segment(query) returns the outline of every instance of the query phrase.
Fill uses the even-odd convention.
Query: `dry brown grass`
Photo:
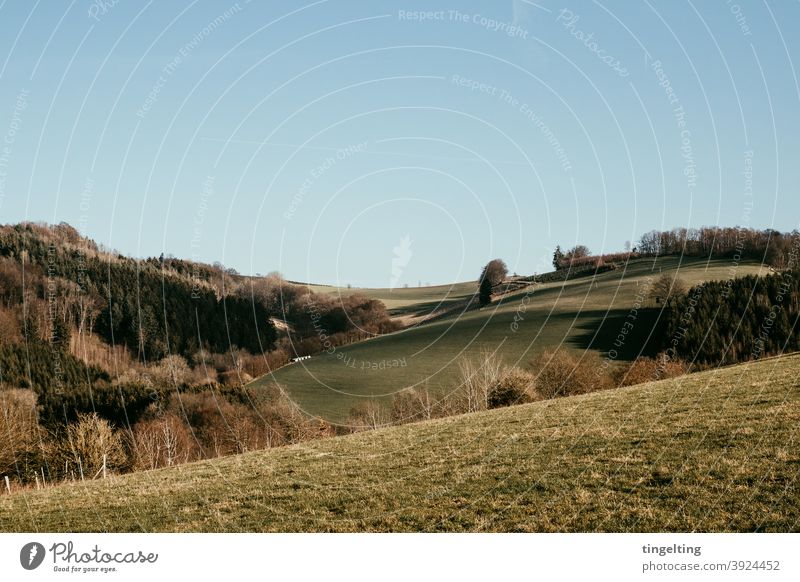
[[[413,424],[114,478],[101,482],[70,484],[0,496],[0,530],[5,531],[714,531],[797,531],[800,527],[800,455],[795,445],[800,435],[800,355],[689,375],[666,381]]]

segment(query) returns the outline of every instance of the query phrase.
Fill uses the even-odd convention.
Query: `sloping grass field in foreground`
[[[629,531],[800,531],[800,373],[800,356],[788,356],[638,386],[404,426],[108,479],[0,496],[0,531]]]

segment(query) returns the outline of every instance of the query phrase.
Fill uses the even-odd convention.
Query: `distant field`
[[[229,531],[800,531],[800,356],[790,356],[696,374],[678,379],[312,442],[306,445],[248,454],[80,484],[0,496],[0,531]]]
[[[441,307],[445,307],[474,294],[478,282],[465,282],[447,285],[390,289],[386,288],[352,288],[307,284],[308,287],[316,292],[344,296],[355,294],[359,294],[382,301],[393,315],[397,315],[409,313],[429,313]]]
[[[433,390],[446,390],[456,383],[458,357],[486,348],[498,351],[508,364],[526,366],[533,355],[546,349],[561,346],[578,350],[590,349],[603,354],[610,348],[647,278],[674,271],[689,284],[730,277],[731,260],[707,260],[670,257],[632,261],[625,269],[538,286],[534,289],[506,296],[503,300],[483,309],[450,316],[406,330],[337,349],[335,354],[314,356],[311,360],[280,369],[273,375],[257,379],[250,387],[279,382],[306,412],[337,422],[344,422],[352,406],[368,398],[387,398],[405,387],[425,383]],[[393,309],[409,313],[427,309],[438,300],[453,301],[473,293],[476,283],[464,283],[453,286],[394,290],[354,290],[379,299],[397,294]],[[646,303],[651,309],[641,311],[625,347],[619,351],[625,359],[648,351],[648,339],[660,316],[660,308],[652,298]],[[735,275],[758,274],[764,269],[757,263],[739,265]],[[511,326],[517,318],[516,330]]]

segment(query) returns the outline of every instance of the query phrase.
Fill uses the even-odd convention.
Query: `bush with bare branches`
[[[185,385],[189,379],[191,374],[191,370],[185,358],[179,355],[172,355],[164,357],[159,363],[151,367],[150,372],[154,382],[158,387],[167,388],[179,387]]]
[[[106,471],[121,472],[129,468],[130,464],[122,438],[107,421],[95,413],[79,415],[77,421],[67,425],[65,434],[54,436],[47,448],[47,457],[51,475],[56,478],[59,474],[64,478],[82,473],[85,478],[90,479],[103,472],[104,462]]]
[[[181,418],[174,414],[169,412],[152,419],[140,421],[133,427],[132,436],[133,461],[135,470],[146,470],[172,466],[184,463],[197,458],[196,445],[186,425]]]
[[[496,408],[531,402],[536,399],[535,382],[535,377],[529,372],[517,367],[509,367],[504,369],[502,375],[496,384],[491,387],[488,398],[488,408]]]
[[[358,432],[380,428],[389,424],[389,417],[386,410],[380,403],[370,400],[358,404],[351,408],[348,420],[348,424],[352,432]]]
[[[26,480],[29,474],[38,470],[40,465],[40,445],[41,434],[38,423],[36,395],[30,390],[0,388],[0,475],[15,476],[21,480]]]
[[[678,359],[672,359],[660,353],[656,358],[642,357],[637,358],[634,362],[620,368],[617,372],[617,379],[616,384],[619,386],[626,386],[633,385],[681,376],[689,373],[690,369],[686,363]]]
[[[577,356],[563,350],[554,352],[546,351],[534,359],[531,364],[532,370],[535,375],[535,385],[538,396],[545,399],[582,394],[613,387],[613,382],[607,374],[597,372],[603,367],[598,355],[586,351],[581,356]]]
[[[419,386],[406,388],[393,397],[389,414],[392,422],[396,424],[400,424],[424,420],[430,420],[443,415],[442,404],[430,394],[427,386]]]
[[[481,350],[476,359],[465,357],[459,361],[459,387],[449,399],[455,408],[461,408],[461,412],[474,412],[488,409],[491,391],[499,382],[503,375],[503,366],[501,358],[494,352],[487,350]]]

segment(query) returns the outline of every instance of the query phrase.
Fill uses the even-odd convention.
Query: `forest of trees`
[[[249,279],[219,265],[207,265],[166,257],[137,260],[103,248],[66,225],[24,224],[0,226],[0,392],[9,394],[20,390],[33,394],[37,424],[49,433],[60,434],[83,415],[93,414],[114,428],[131,430],[146,419],[153,420],[175,394],[215,393],[218,403],[235,397],[244,382],[288,363],[292,357],[322,352],[326,342],[338,345],[397,329],[381,302],[354,295],[341,298],[315,293],[307,286],[290,284],[277,275]],[[280,338],[274,321],[285,322],[286,329]],[[296,415],[286,403],[280,403],[285,414]]]
[[[663,346],[667,354],[692,362],[711,365],[728,364],[800,350],[800,334],[797,327],[800,314],[800,271],[793,265],[784,272],[763,277],[751,276],[707,283],[693,288],[675,302],[668,311]]]
[[[793,242],[800,233],[796,231],[791,233],[783,233],[770,229],[761,230],[736,227],[703,227],[695,229],[678,228],[667,231],[651,231],[642,235],[635,251],[643,255],[661,255],[682,254],[688,256],[713,257],[717,258],[736,257],[754,259],[778,268],[786,267]]]
[[[209,282],[213,275],[209,270],[181,273],[163,265],[157,260],[142,261],[100,253],[94,244],[81,238],[69,225],[61,225],[52,230],[35,225],[25,224],[0,229],[0,256],[8,258],[1,264],[0,290],[10,307],[23,291],[27,294],[26,317],[28,322],[40,329],[50,328],[59,321],[79,331],[86,329],[96,332],[108,343],[123,344],[142,360],[157,360],[170,353],[188,357],[201,348],[214,352],[224,352],[233,345],[254,353],[271,350],[277,335],[265,306],[234,295],[222,297]],[[23,289],[21,278],[14,275],[24,260],[26,270],[26,281]]]
[[[703,227],[695,229],[679,228],[663,231],[649,231],[641,236],[636,246],[624,252],[596,255],[592,255],[585,245],[577,245],[566,251],[557,246],[553,256],[553,266],[558,271],[567,269],[574,272],[590,269],[607,270],[627,260],[651,256],[678,255],[711,258],[732,258],[736,261],[747,259],[756,260],[779,269],[785,268],[789,261],[793,242],[800,234],[796,231],[789,233],[783,233],[770,229],[761,230],[736,227]]]

